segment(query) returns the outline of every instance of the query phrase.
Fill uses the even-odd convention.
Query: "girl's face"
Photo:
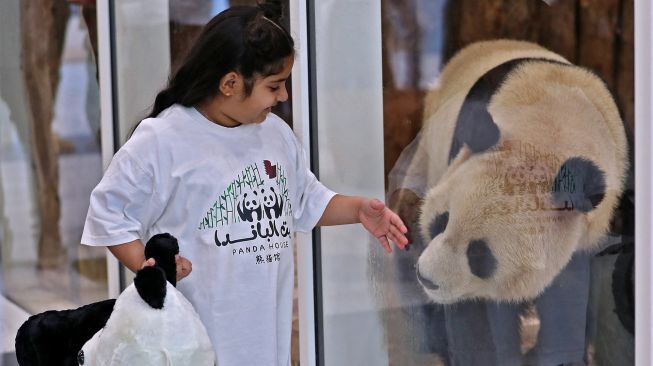
[[[288,94],[285,84],[291,72],[294,61],[294,56],[289,56],[284,60],[283,69],[278,73],[264,77],[258,77],[255,79],[251,94],[247,97],[243,85],[233,97],[225,107],[229,108],[225,111],[232,119],[242,124],[259,123],[264,121],[273,106],[280,102],[285,102],[288,98]]]

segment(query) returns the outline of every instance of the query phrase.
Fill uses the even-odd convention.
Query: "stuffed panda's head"
[[[116,301],[113,311],[104,328],[97,332],[82,348],[78,355],[79,366],[103,366],[142,365],[147,366],[184,365],[213,366],[215,362],[214,351],[207,333],[192,305],[171,283],[175,278],[175,266],[174,257],[179,251],[176,239],[168,234],[158,234],[148,241],[145,253],[147,258],[155,257],[157,265],[143,268],[137,273],[133,283],[123,291]]]
[[[601,202],[605,189],[602,172],[590,161],[580,158],[572,158],[562,161],[553,155],[548,159],[531,159],[515,152],[514,148],[505,143],[502,148],[482,154],[474,154],[464,151],[441,182],[427,194],[420,219],[421,233],[427,245],[417,263],[417,278],[430,298],[439,303],[451,303],[465,299],[478,298],[513,301],[534,297],[542,291],[569,260],[586,234],[585,216]],[[573,179],[573,188],[568,187],[569,179]]]

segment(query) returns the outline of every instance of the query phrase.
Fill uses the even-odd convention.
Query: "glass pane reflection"
[[[385,322],[391,364],[427,364],[423,359],[437,359],[443,364],[543,365],[580,363],[625,365],[633,363],[633,226],[634,204],[631,178],[626,178],[623,196],[618,183],[600,192],[615,199],[614,219],[604,218],[605,236],[594,226],[586,227],[584,236],[573,240],[555,233],[578,217],[593,221],[599,210],[609,216],[610,208],[585,206],[567,195],[561,205],[527,201],[545,192],[541,199],[560,197],[562,191],[592,190],[586,185],[601,186],[601,175],[588,176],[583,189],[579,173],[563,164],[569,146],[584,145],[587,149],[572,150],[590,160],[599,159],[604,148],[613,160],[605,168],[632,177],[626,170],[629,158],[621,153],[632,139],[632,2],[607,1],[574,7],[572,2],[515,2],[489,1],[475,2],[388,1],[384,2],[385,96],[386,161],[389,201],[411,224],[414,241],[412,253],[397,253],[388,265],[394,267],[397,284],[383,287],[398,308],[389,310]],[[607,83],[620,109],[590,95],[603,85],[589,85],[572,76],[566,80],[582,91],[579,101],[548,99],[540,86],[557,78],[537,79],[536,72],[558,72],[543,66],[510,65],[503,62],[522,57],[555,59],[536,50],[520,52],[521,44],[491,44],[471,55],[469,60],[451,58],[472,42],[502,38],[528,40],[558,53],[570,62],[590,69]],[[516,278],[506,279],[512,266],[538,266],[557,275],[541,290],[535,290],[538,280],[526,271],[514,271]],[[458,68],[429,80],[421,71],[434,58]],[[580,137],[610,124],[610,113],[623,113],[611,128],[621,129],[619,137]],[[513,66],[523,79],[533,78],[530,92],[541,94],[529,99],[528,88],[515,87]],[[556,131],[540,130],[533,120],[553,126],[560,120],[573,127]],[[492,163],[492,180],[469,172]],[[547,106],[540,118],[527,111],[539,102]],[[579,133],[575,140],[562,135],[543,146],[554,134]],[[519,98],[512,110],[502,92]],[[574,99],[561,84],[554,93]],[[485,118],[499,126],[497,131],[483,127]],[[570,259],[562,252],[567,244],[574,247]],[[474,150],[468,160],[462,157],[466,146]],[[602,52],[591,37],[603,37]],[[482,154],[495,158],[478,166]],[[480,194],[474,184],[482,180],[486,186]],[[503,47],[518,56],[499,56]],[[564,265],[558,272],[551,263],[557,259]],[[591,99],[588,110],[582,106],[584,95]],[[520,282],[521,290],[511,289],[511,281]],[[457,242],[462,236],[472,240],[467,245]],[[448,262],[464,268],[447,269]],[[433,23],[441,26],[440,32],[433,32]],[[420,213],[415,209],[427,197]],[[447,121],[458,114],[458,123]],[[414,146],[405,144],[415,136]],[[455,178],[466,174],[468,181]]]
[[[79,7],[60,2],[49,8],[46,4],[26,6],[22,3],[9,2],[1,5],[3,27],[11,30],[2,33],[7,52],[3,52],[0,71],[0,121],[2,133],[0,161],[0,240],[2,244],[2,272],[5,297],[31,314],[51,309],[68,309],[106,298],[107,288],[105,250],[97,248],[80,247],[79,242],[91,191],[100,179],[101,165],[99,142],[99,96],[94,53],[84,17]]]
[[[333,277],[369,263],[369,286],[356,286],[362,299],[366,290],[376,294],[376,307],[365,314],[348,312],[351,299],[325,298],[325,359],[329,365],[341,351],[335,338],[348,336],[332,314],[346,314],[350,324],[362,324],[371,317],[377,317],[383,337],[380,357],[374,347],[361,351],[368,340],[357,342],[358,349],[345,349],[350,360],[358,361],[366,351],[370,359],[392,365],[541,365],[562,364],[625,365],[634,364],[633,319],[634,302],[633,283],[634,200],[632,159],[633,123],[633,1],[465,1],[385,0],[381,5],[382,35],[384,159],[387,202],[408,222],[413,243],[410,250],[389,255],[370,248],[368,262],[343,260],[331,242],[322,244],[323,283],[326,289],[352,287],[352,278]],[[476,41],[510,39],[528,41],[561,56],[556,56],[524,44],[495,44],[454,63],[447,76],[441,72],[459,51]],[[580,80],[567,63],[586,68],[601,79]],[[337,67],[321,59],[318,45],[317,73],[336,74]],[[370,93],[368,80],[362,75],[358,87],[349,85],[347,92]],[[515,269],[520,267],[540,269],[547,279]],[[335,5],[315,17],[337,17]],[[331,92],[318,84],[318,102]],[[596,164],[604,174],[594,174],[587,160]],[[538,116],[532,108],[548,99]],[[331,113],[327,103],[319,104],[323,115]],[[549,83],[561,82],[558,90],[547,89]],[[517,56],[499,56],[501,50],[512,52]],[[378,331],[376,325],[368,325],[368,334]],[[600,224],[582,226],[599,218]],[[516,79],[534,81],[517,85]],[[320,124],[335,123],[321,117]]]

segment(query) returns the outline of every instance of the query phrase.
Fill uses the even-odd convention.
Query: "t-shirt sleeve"
[[[336,193],[324,186],[315,176],[310,170],[308,166],[305,152],[296,139],[294,138],[297,156],[297,162],[296,166],[298,194],[297,207],[293,209],[293,215],[295,231],[304,232],[309,232],[314,228],[324,212],[327,205]]]
[[[97,246],[109,246],[124,243],[143,238],[147,229],[152,223],[161,209],[161,205],[157,203],[152,174],[143,169],[133,157],[126,151],[120,150],[114,157],[101,181],[91,194],[89,207],[81,240],[82,244]]]

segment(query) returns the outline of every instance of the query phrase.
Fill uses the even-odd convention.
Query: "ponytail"
[[[176,99],[173,95],[171,88],[166,88],[158,93],[155,99],[155,101],[151,111],[147,117],[147,118],[151,118],[155,117],[163,111],[171,106],[176,103]]]

